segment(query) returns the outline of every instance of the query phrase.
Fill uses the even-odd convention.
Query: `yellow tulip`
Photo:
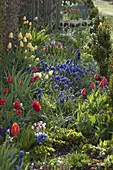
[[[20,41],[20,47],[24,47],[24,45],[22,41]]]
[[[23,21],[26,21],[26,16],[24,16],[23,19]]]
[[[9,37],[10,38],[12,39],[14,37],[12,32],[10,32]]]
[[[7,46],[8,49],[11,49],[12,47],[12,43],[10,41]]]
[[[34,51],[34,47],[33,46],[29,49],[33,52]]]
[[[27,20],[26,23],[27,24],[30,22]]]
[[[32,24],[32,22],[29,22],[29,26],[33,25]]]
[[[18,38],[20,39],[23,39],[23,36],[21,32],[18,34]]]
[[[27,42],[27,38],[25,36],[23,39],[24,44],[25,43]]]
[[[26,35],[26,38],[29,38],[29,33],[26,33],[25,37]]]
[[[37,46],[36,47],[35,45],[34,50],[37,50]]]
[[[32,48],[32,43],[28,43],[27,48]]]

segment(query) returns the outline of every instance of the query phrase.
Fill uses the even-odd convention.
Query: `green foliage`
[[[2,170],[6,170],[4,169],[8,170],[12,170],[13,168],[14,163],[16,162],[17,158],[15,155],[17,151],[17,148],[16,150],[15,145],[5,143],[1,145],[0,148],[0,169]]]
[[[71,166],[69,167],[77,168],[75,169],[82,167],[83,167],[87,164],[88,158],[88,156],[84,153],[80,152],[82,153],[77,152],[76,153],[68,154],[66,160],[69,164]]]
[[[106,76],[106,77],[108,76],[109,60],[110,55],[111,51],[111,45],[110,34],[110,30],[106,23],[106,22],[103,17],[103,21],[101,22],[99,22],[99,18],[97,17],[95,22],[96,26],[94,24],[94,33],[92,33],[92,39],[91,44],[92,44],[91,46],[92,54],[94,58],[97,62],[99,66],[100,70],[100,74]]]
[[[33,131],[30,125],[26,127],[25,126],[21,128],[21,131],[18,142],[17,144],[18,144],[21,149],[22,147],[22,150],[28,151],[32,149],[35,144],[35,136]]]

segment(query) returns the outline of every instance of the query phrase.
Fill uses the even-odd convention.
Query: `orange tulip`
[[[20,128],[18,124],[16,122],[12,124],[14,125],[11,126],[11,132],[12,136],[18,136],[20,132]]]

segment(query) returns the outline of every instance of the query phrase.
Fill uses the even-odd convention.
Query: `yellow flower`
[[[29,32],[29,40],[32,40],[32,36]]]
[[[36,47],[35,45],[34,50],[37,50],[37,46]]]
[[[32,48],[32,43],[28,43],[27,48]]]
[[[23,19],[23,21],[26,21],[26,16],[24,16]]]
[[[12,47],[12,43],[10,41],[7,46],[8,49],[11,49]]]
[[[32,24],[32,22],[29,22],[29,26],[33,25]]]
[[[25,36],[23,39],[24,44],[26,41],[27,43],[27,38]]]
[[[49,77],[49,76],[48,73],[45,77],[46,81]]]
[[[24,45],[22,41],[20,41],[20,47],[24,47]]]
[[[27,23],[27,21],[23,21],[25,22],[22,24],[26,25]]]
[[[47,73],[51,76],[53,74],[53,70],[51,70]]]
[[[29,33],[26,33],[25,37],[26,35],[26,38],[29,38]]]
[[[32,37],[31,33],[26,33],[25,37],[26,35],[26,39],[27,38],[31,40],[32,38]]]
[[[12,38],[14,37],[12,31],[9,35],[9,38],[13,39]]]
[[[27,51],[27,50],[25,50],[24,52],[26,55]]]
[[[18,38],[20,39],[23,39],[23,36],[21,32],[18,34]]]
[[[33,52],[34,51],[34,47],[33,46],[29,49]]]
[[[26,23],[27,24],[30,22],[27,20]]]

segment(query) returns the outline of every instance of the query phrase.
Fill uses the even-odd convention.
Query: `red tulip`
[[[13,78],[10,76],[9,76],[6,81],[9,83],[13,82]]]
[[[0,98],[0,105],[4,105],[6,102],[6,100],[2,98],[1,100]]]
[[[91,89],[94,89],[95,85],[94,83],[91,83],[90,86]]]
[[[94,76],[94,79],[97,80],[98,79],[98,75],[97,72]]]
[[[22,110],[18,109],[20,110],[16,110],[16,115],[18,115],[22,114]]]
[[[101,80],[105,83],[103,84],[106,84],[108,82],[105,76],[103,76]]]
[[[15,122],[11,127],[11,135],[14,136],[18,136],[20,132],[20,128],[18,124]]]
[[[17,101],[13,103],[13,107],[16,109],[20,109],[21,105],[22,104]]]
[[[81,93],[82,95],[86,95],[86,89],[84,89],[86,88],[82,89]]]
[[[41,106],[39,102],[35,100],[32,101],[32,106],[35,111],[37,112],[41,110]]]
[[[1,91],[5,94],[7,93],[9,89],[7,88],[5,88]]]
[[[104,81],[105,80],[102,80],[99,85],[99,86],[103,88],[105,84]]]
[[[35,66],[32,71],[32,73],[36,73],[37,69]]]
[[[30,78],[30,83],[34,83],[38,78],[38,76],[35,76]]]

